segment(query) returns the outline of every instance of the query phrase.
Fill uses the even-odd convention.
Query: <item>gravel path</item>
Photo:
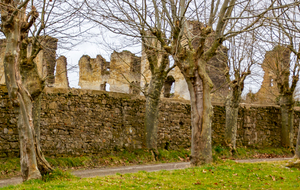
[[[181,162],[179,163],[168,163],[162,164],[146,165],[126,166],[109,168],[95,169],[81,170],[73,171],[72,174],[76,176],[85,178],[88,177],[104,176],[109,175],[113,175],[117,173],[125,174],[126,173],[134,173],[140,171],[145,171],[150,172],[162,170],[167,170],[182,169],[186,168],[190,166],[190,162]],[[257,162],[278,161],[282,161],[287,160],[292,158],[267,158],[265,159],[257,159],[239,160],[235,160],[236,162],[241,163],[251,163]],[[0,188],[9,185],[13,185],[22,183],[22,178],[20,177],[16,177],[8,179],[0,180]]]

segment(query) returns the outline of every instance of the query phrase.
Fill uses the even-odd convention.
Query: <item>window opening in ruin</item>
[[[169,55],[169,68],[173,66],[174,64],[174,60],[171,55],[170,57]]]
[[[137,81],[132,81],[130,86],[129,89],[129,94],[134,94],[135,95],[139,94],[139,89],[136,87],[140,86],[140,83]]]
[[[271,87],[273,87],[273,79],[271,79],[270,84]]]
[[[106,82],[104,82],[104,83],[100,85],[100,90],[106,91],[110,91],[110,85]]]
[[[171,86],[171,88],[170,93],[173,94],[175,93],[175,82],[173,82]]]
[[[106,82],[105,91],[108,91],[109,93],[110,89],[110,85],[107,83]]]
[[[164,84],[164,97],[166,98],[170,98],[174,96],[175,88],[175,80],[173,76],[168,76]]]

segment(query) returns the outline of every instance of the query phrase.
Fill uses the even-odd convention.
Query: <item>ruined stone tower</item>
[[[67,74],[67,61],[66,57],[62,56],[61,56],[57,59],[56,63],[56,67],[55,82],[54,87],[59,88],[69,88],[69,84]]]
[[[286,47],[281,46],[277,46],[271,51],[266,52],[264,62],[263,60],[262,67],[264,71],[264,76],[261,88],[260,89],[255,95],[255,101],[259,103],[277,103],[277,99],[279,95],[279,93],[277,85],[276,78],[278,74],[276,73],[281,73],[282,69],[286,69],[287,67],[289,70],[290,62],[290,50]]]
[[[108,81],[110,76],[109,67],[109,62],[106,61],[102,56],[98,55],[95,59],[91,58],[87,55],[83,55],[79,61],[79,67],[80,71],[79,78],[79,86],[83,89],[101,90],[105,90],[105,85]]]
[[[49,87],[53,87],[55,81],[54,76],[54,72],[56,60],[57,40],[58,39],[47,36],[43,36],[41,41],[43,49],[41,50],[34,60],[37,64],[38,72],[41,78],[46,78],[46,85]],[[6,41],[5,39],[0,39],[0,84],[5,84],[4,68],[3,64],[4,52],[5,54]],[[31,47],[29,43],[28,49],[28,53],[29,55],[31,51]]]
[[[117,92],[134,94],[138,94],[139,92],[139,88],[141,81],[141,58],[136,56],[132,53],[128,51],[123,51],[119,53],[115,51],[114,51],[111,56],[110,69],[110,79],[109,83],[110,87],[110,91]]]

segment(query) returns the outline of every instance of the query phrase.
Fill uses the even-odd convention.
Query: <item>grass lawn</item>
[[[160,154],[158,160],[154,160],[152,154],[146,150],[140,149],[131,151],[123,150],[113,151],[110,155],[104,156],[92,156],[70,157],[46,158],[51,165],[55,168],[64,169],[62,170],[71,169],[94,168],[116,166],[147,164],[189,161],[190,150],[186,149],[178,150],[159,150]],[[288,149],[280,148],[269,148],[259,149],[247,148],[241,147],[237,148],[237,154],[231,155],[229,149],[221,146],[214,146],[213,149],[213,155],[214,161],[225,159],[238,159],[259,158],[280,157],[293,156]],[[12,177],[21,175],[20,168],[20,162],[19,158],[0,158],[0,179]]]
[[[284,166],[287,162],[258,163],[247,163],[239,164],[232,161],[226,161],[198,167],[189,168],[182,170],[151,172],[149,173],[144,171],[132,174],[118,174],[113,176],[90,178],[84,178],[80,179],[67,174],[62,173],[54,174],[51,178],[51,175],[45,178],[45,181],[37,180],[28,181],[21,185],[4,187],[3,189],[29,190],[30,189],[289,189],[300,189],[300,170],[285,168]]]

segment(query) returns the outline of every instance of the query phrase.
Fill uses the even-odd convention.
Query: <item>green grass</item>
[[[174,149],[169,151],[160,149],[159,154],[158,160],[154,160],[152,155],[148,150],[138,149],[140,150],[129,151],[125,150],[121,151],[113,151],[110,155],[102,157],[103,156],[94,156],[70,157],[50,158],[46,158],[51,165],[55,168],[58,168],[64,170],[71,169],[94,168],[116,166],[134,165],[143,164],[165,163],[170,162],[174,162],[189,161],[190,150],[183,149],[175,151]],[[229,149],[225,148],[221,146],[214,146],[213,149],[213,155],[214,161],[221,161],[225,159],[240,159],[268,157],[275,157],[292,156],[288,149],[280,148],[250,149],[252,148],[238,148],[236,155],[231,155]],[[0,178],[7,178],[20,175],[20,162],[18,158],[6,158],[4,159],[0,159]]]
[[[290,157],[294,156],[291,154],[290,150],[285,148],[271,148],[269,147],[261,149],[257,149],[244,147],[238,147],[236,153],[232,155],[229,149],[229,148],[224,147],[220,146],[214,146],[213,149],[213,157],[215,161],[221,159],[230,159],[234,160],[239,159],[250,159],[265,158],[286,157]]]
[[[33,189],[290,189],[300,189],[300,171],[296,169],[289,169],[284,167],[285,162],[261,163],[250,163],[238,164],[233,161],[226,161],[216,164],[205,165],[201,167],[189,168],[182,170],[151,172],[150,173],[143,171],[132,174],[119,174],[105,177],[87,178],[80,179],[72,178],[54,180],[47,182],[39,180],[33,180],[17,186],[9,186],[2,189],[28,190]]]
[[[70,173],[66,171],[63,171],[59,169],[55,169],[54,171],[48,174],[43,176],[42,179],[42,181],[46,182],[62,180],[66,180],[77,179],[79,179]]]

